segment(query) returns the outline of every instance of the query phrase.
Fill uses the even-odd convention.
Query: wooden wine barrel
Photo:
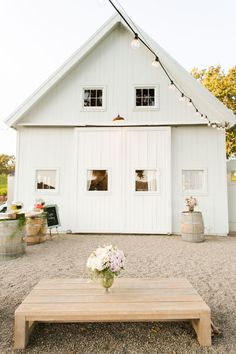
[[[24,242],[25,234],[25,226],[19,226],[19,220],[3,220],[1,221],[0,222],[0,259],[7,259],[16,258],[24,254],[25,252],[25,240]]]
[[[194,242],[203,242],[205,238],[204,237],[204,227],[203,220],[201,212],[182,212],[181,215],[181,229],[182,239],[183,241]]]
[[[26,239],[27,245],[32,245],[44,242],[46,241],[47,225],[46,217],[44,214],[40,214],[42,215],[27,217],[26,220]]]

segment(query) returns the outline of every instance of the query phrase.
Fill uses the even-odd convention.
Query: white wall
[[[32,208],[36,198],[43,197],[47,203],[54,203],[58,205],[63,230],[71,229],[75,232],[76,214],[76,183],[76,135],[73,128],[24,128],[19,129],[18,136],[18,150],[16,176],[16,190],[15,199],[22,201],[27,209]],[[180,232],[180,212],[186,209],[184,199],[188,196],[182,190],[181,169],[207,169],[207,189],[205,194],[195,195],[199,202],[198,210],[202,211],[205,225],[205,233],[210,234],[226,235],[228,231],[227,177],[224,149],[224,133],[215,129],[204,127],[176,127],[171,130],[172,168],[172,230],[174,234]],[[35,192],[35,169],[57,168],[59,172],[59,193],[49,191]]]
[[[22,124],[45,125],[76,125],[84,123],[93,124],[112,123],[112,119],[119,114],[125,117],[126,122],[164,124],[175,123],[179,122],[189,124],[194,122],[198,124],[202,123],[200,118],[196,117],[193,108],[189,107],[184,103],[179,101],[177,92],[168,89],[169,81],[161,68],[154,68],[151,64],[153,60],[153,55],[142,46],[137,50],[133,50],[130,45],[132,37],[122,26],[117,28],[96,47],[63,79],[47,94],[36,104],[20,123]],[[160,106],[158,110],[135,110],[134,103],[134,87],[137,85],[158,85],[160,89]],[[106,110],[99,112],[84,112],[82,109],[82,87],[91,86],[105,86],[106,90]]]
[[[228,214],[227,191],[227,177],[225,151],[225,139],[224,132],[207,127],[177,127],[172,129],[172,179],[173,183],[172,187],[173,217],[173,233],[180,233],[180,215],[181,211],[186,210],[185,199],[189,195],[182,191],[181,169],[207,169],[207,191],[201,195],[194,195],[200,203],[196,209],[202,212],[204,220],[206,234],[213,234],[226,235],[228,232]]]
[[[227,162],[228,180],[228,195],[229,215],[229,230],[233,232],[236,232],[236,182],[231,182],[231,171],[236,171],[236,160],[232,160]]]
[[[21,128],[18,132],[18,145],[15,192],[15,199],[22,201],[26,210],[31,210],[35,202],[35,198],[43,198],[49,204],[57,204],[59,207],[59,214],[63,230],[72,229],[74,220],[75,201],[75,183],[74,181],[76,168],[74,158],[74,130],[71,128]],[[35,170],[38,169],[58,169],[59,177],[59,191],[55,193],[53,190],[41,191],[40,193],[35,191]]]

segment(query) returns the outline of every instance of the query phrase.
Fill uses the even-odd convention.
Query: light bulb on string
[[[169,85],[169,89],[174,90],[175,89],[175,85],[173,81],[171,80]]]
[[[192,106],[192,100],[190,98],[187,103],[188,106]]]
[[[135,36],[131,43],[131,47],[134,49],[138,49],[140,46],[140,41],[137,33],[135,33]]]
[[[152,66],[156,68],[158,68],[160,66],[160,62],[158,57],[156,56],[153,62],[152,61]]]
[[[211,127],[216,128],[217,126],[217,124],[215,122],[211,124]]]
[[[185,101],[185,97],[183,93],[182,92],[180,98],[179,96],[179,101],[184,102]]]
[[[196,110],[196,114],[197,116],[201,116],[201,114],[198,110],[197,108]]]
[[[208,122],[208,117],[206,115],[202,114],[201,115],[201,119],[203,120],[207,120]]]

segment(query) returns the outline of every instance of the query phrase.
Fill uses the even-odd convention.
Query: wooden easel
[[[52,241],[53,240],[52,229],[54,228],[50,227],[49,229],[50,235],[49,236],[49,240]],[[56,234],[59,235],[58,229],[57,225],[55,228],[56,230]]]

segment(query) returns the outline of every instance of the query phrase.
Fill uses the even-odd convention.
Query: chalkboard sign
[[[58,213],[58,209],[57,205],[46,205],[45,207],[47,215],[46,213],[46,215],[48,227],[49,229],[52,228],[58,228],[56,227],[60,226],[60,222]]]

